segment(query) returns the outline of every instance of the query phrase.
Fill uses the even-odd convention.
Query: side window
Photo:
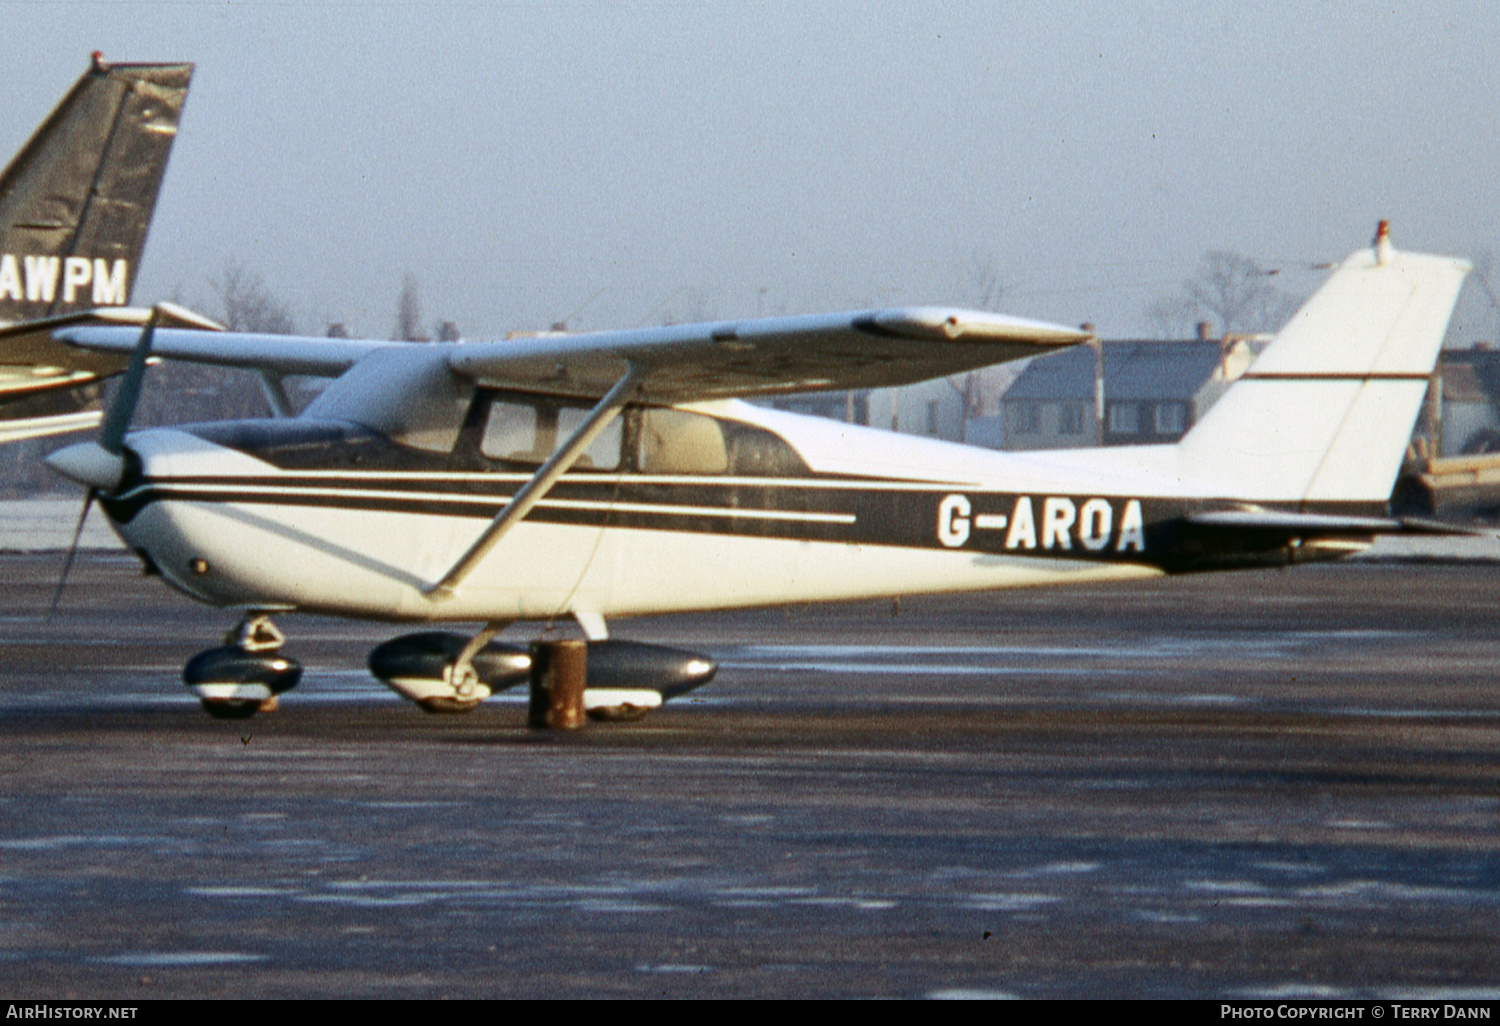
[[[1009,405],[1011,430],[1018,434],[1033,434],[1040,433],[1042,429],[1041,403],[1034,401],[1017,401]]]
[[[613,471],[620,467],[623,438],[623,417],[617,414],[594,440],[575,464],[577,468],[605,471]],[[577,431],[587,419],[591,408],[568,405],[557,407],[557,440],[555,448],[561,445]]]
[[[539,425],[536,407],[528,403],[514,402],[498,398],[491,405],[485,424],[480,446],[481,452],[486,458],[516,462],[541,463],[550,453],[550,447],[543,451],[544,439]]]
[[[728,471],[728,453],[722,428],[714,418],[691,412],[660,408],[645,408],[640,411],[637,445],[637,464],[641,472],[649,474],[722,474]]]
[[[794,477],[810,473],[802,459],[783,439],[765,430],[741,424],[727,424],[724,429],[729,441],[731,474],[748,477]]]
[[[480,440],[480,452],[488,459],[539,466],[571,437],[587,418],[590,407],[545,397],[501,395],[494,398],[486,415]],[[612,471],[619,468],[623,435],[620,417],[616,417],[590,445],[574,465],[575,469]]]

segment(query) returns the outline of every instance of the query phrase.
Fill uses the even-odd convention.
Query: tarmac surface
[[[120,554],[81,555],[55,618],[45,619],[59,555],[0,555],[0,994],[11,999],[213,997],[1142,997],[1493,1000],[1500,994],[1500,570],[1487,564],[1380,563],[1181,578],[1159,582],[617,622],[615,636],[695,647],[721,660],[718,680],[636,724],[592,724],[573,734],[528,730],[523,697],[495,700],[468,716],[429,717],[366,677],[365,652],[403,628],[294,616],[277,618],[308,674],[276,712],[237,724],[208,720],[179,682],[182,662],[219,639],[234,617],[178,598]]]

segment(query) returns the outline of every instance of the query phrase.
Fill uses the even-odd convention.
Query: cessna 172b
[[[142,313],[126,308],[192,74],[192,64],[106,64],[96,52],[89,68],[0,175],[0,353],[0,442],[95,427],[99,422],[96,381],[124,370],[125,360],[116,354],[78,355],[62,367],[31,358],[12,337],[42,321],[56,325],[111,318],[141,323]]]
[[[430,710],[464,710],[527,676],[528,653],[492,640],[509,623],[572,617],[589,640],[586,703],[596,713],[634,714],[707,680],[714,665],[690,653],[607,640],[606,620],[629,615],[1110,580],[1335,558],[1361,549],[1382,533],[1436,528],[1389,515],[1388,503],[1467,265],[1461,260],[1394,251],[1382,225],[1375,244],[1344,261],[1217,404],[1176,445],[1005,453],[774,411],[741,401],[748,396],[903,384],[1044,352],[1089,338],[1073,329],[985,313],[921,307],[441,345],[227,334],[158,327],[61,326],[31,341],[52,364],[134,352],[101,438],[54,453],[52,467],[86,486],[149,569],[192,598],[245,612],[233,643],[201,653],[184,674],[212,714],[247,716],[300,673],[268,616],[290,610],[415,623],[483,623],[477,634],[426,630],[381,645],[369,658],[374,674]],[[337,378],[300,416],[126,431],[148,355]]]

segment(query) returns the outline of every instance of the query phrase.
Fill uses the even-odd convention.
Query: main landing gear
[[[183,669],[184,684],[197,695],[205,711],[216,719],[245,719],[260,711],[270,711],[276,708],[278,695],[296,686],[302,674],[300,663],[279,653],[286,639],[265,614],[248,614],[225,638],[225,645],[200,652]]]
[[[429,713],[466,713],[497,692],[530,682],[532,707],[529,719],[533,726],[575,727],[585,715],[593,720],[624,721],[639,719],[666,700],[705,684],[715,675],[718,666],[704,655],[669,647],[622,640],[551,642],[522,646],[494,640],[507,623],[494,622],[472,637],[447,631],[426,631],[405,635],[376,647],[368,657],[370,673]],[[224,645],[198,653],[183,670],[183,680],[211,717],[241,720],[276,707],[279,695],[297,685],[303,669],[297,661],[280,653],[286,638],[264,613],[250,613],[226,636]]]
[[[670,698],[709,682],[718,666],[705,656],[675,648],[621,640],[543,643],[521,646],[493,640],[505,624],[494,623],[472,638],[451,632],[429,631],[401,636],[374,648],[368,659],[369,671],[393,690],[432,714],[470,712],[492,694],[530,682],[532,693],[532,725],[556,726],[559,719],[569,723],[585,714],[592,720],[638,720]],[[577,714],[554,711],[543,714],[537,711],[538,702],[555,707],[563,691],[580,694],[567,700]],[[558,650],[572,646],[578,649],[564,655]]]
[[[452,632],[428,631],[405,635],[377,646],[367,657],[371,674],[395,691],[429,713],[461,713],[471,711],[494,693],[529,680],[531,660],[528,648],[492,641],[503,625],[491,625],[472,639]]]

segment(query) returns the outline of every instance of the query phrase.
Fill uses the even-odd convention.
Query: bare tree
[[[1265,281],[1265,273],[1254,260],[1231,252],[1214,250],[1204,256],[1198,275],[1184,283],[1185,293],[1202,309],[1214,317],[1224,333],[1239,330],[1250,330],[1249,322],[1258,309],[1265,304],[1265,291],[1274,291]]]
[[[998,271],[995,267],[993,255],[975,250],[971,255],[967,270],[968,300],[977,309],[989,311],[998,311],[1004,295],[1009,291],[1009,287],[1002,282]]]
[[[1192,336],[1199,316],[1199,306],[1195,301],[1182,295],[1158,297],[1148,304],[1145,312],[1155,338],[1163,340],[1175,340]]]
[[[1270,331],[1278,329],[1296,308],[1297,301],[1270,284],[1268,279],[1276,272],[1265,270],[1253,259],[1229,251],[1211,251],[1204,256],[1197,275],[1185,281],[1178,295],[1156,298],[1146,308],[1146,316],[1161,337],[1184,337],[1197,321],[1208,320],[1223,334]]]
[[[688,286],[684,286],[673,293],[666,303],[660,308],[663,325],[703,323],[716,319],[716,308],[701,289]]]
[[[220,277],[209,283],[219,301],[219,318],[229,330],[274,334],[296,334],[296,324],[288,308],[274,298],[261,277],[233,260],[226,265]]]

